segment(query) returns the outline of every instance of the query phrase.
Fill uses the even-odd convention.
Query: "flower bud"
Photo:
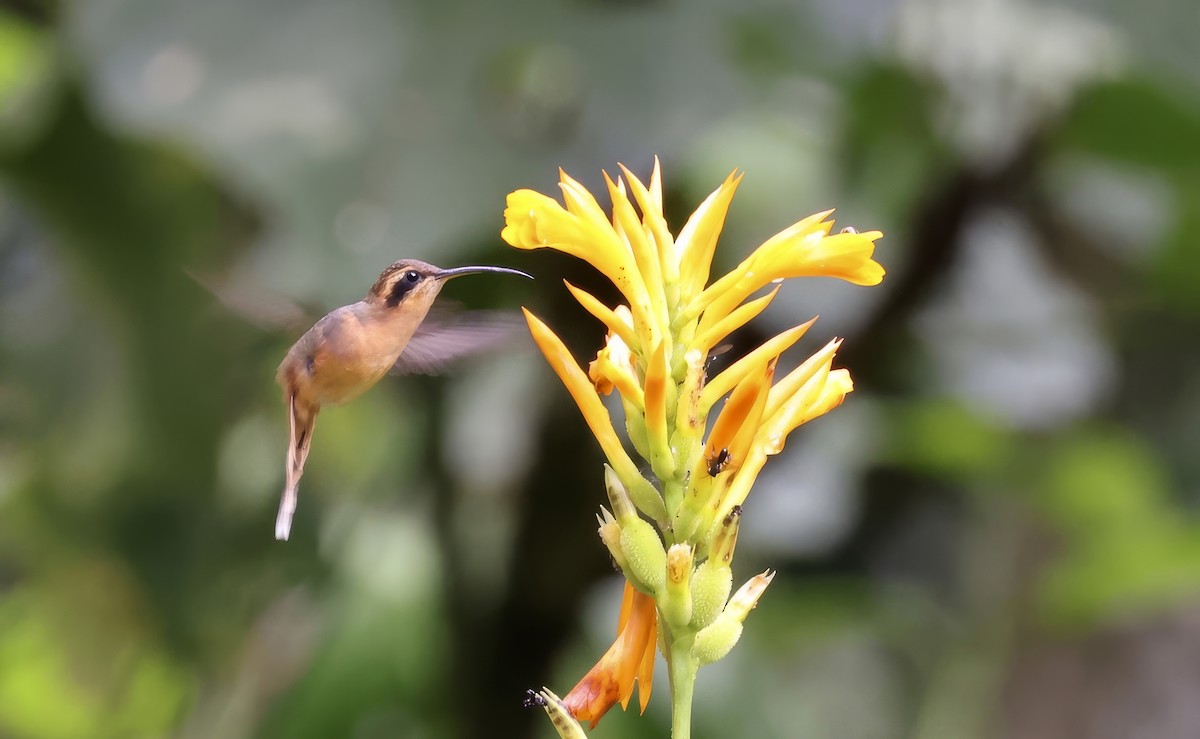
[[[698,661],[702,665],[720,660],[728,654],[740,638],[743,628],[743,622],[773,578],[775,573],[767,571],[752,578],[740,588],[716,619],[698,632],[693,648],[693,655]]]
[[[725,657],[732,649],[740,638],[743,630],[742,622],[731,619],[720,618],[698,632],[693,648],[693,655],[701,666],[715,662]]]
[[[617,521],[624,523],[638,516],[636,507],[630,498],[626,489],[614,470],[609,465],[605,464],[605,483],[610,504]]]
[[[635,450],[644,459],[649,458],[650,450],[643,411],[632,402],[622,396],[621,400],[625,418],[627,432]]]
[[[656,597],[663,591],[666,572],[666,555],[659,533],[650,523],[639,517],[635,517],[621,524],[620,543],[626,562],[625,575],[640,589]]]
[[[702,629],[713,622],[726,604],[731,590],[732,580],[732,572],[729,565],[711,557],[697,567],[691,581],[692,611],[691,626],[696,629]]]
[[[690,585],[693,567],[693,552],[691,547],[686,544],[673,544],[666,553],[666,585],[667,597],[661,606],[664,617],[672,627],[684,627],[691,621],[693,608]]]
[[[540,707],[547,713],[556,731],[561,739],[585,739],[585,735],[580,725],[563,705],[561,699],[547,688],[543,687],[541,691],[528,690],[524,703],[526,707]]]
[[[647,480],[635,471],[631,472],[631,478],[622,479],[611,466],[605,465],[605,484],[616,519],[623,524],[629,517],[636,517],[639,510],[654,520],[659,521],[664,520],[666,515],[663,500],[657,489]]]
[[[718,560],[729,566],[732,560],[737,540],[742,512],[741,506],[735,506],[714,531],[709,551],[709,558]]]
[[[611,513],[602,507],[601,514],[596,517],[599,525],[598,531],[600,538],[610,553],[616,566],[624,572],[627,568],[626,563],[620,541],[620,526]]]

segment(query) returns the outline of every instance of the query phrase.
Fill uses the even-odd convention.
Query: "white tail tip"
[[[277,516],[275,527],[275,540],[284,541],[288,540],[294,512],[296,505],[296,496],[294,491],[285,491]]]

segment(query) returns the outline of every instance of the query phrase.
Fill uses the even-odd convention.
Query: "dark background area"
[[[734,653],[699,674],[695,737],[1188,738],[1200,735],[1200,300],[1200,20],[1194,3],[865,0],[858,2],[510,2],[27,0],[0,3],[0,736],[27,739],[158,737],[548,737],[548,722],[519,705],[526,687],[567,691],[612,640],[621,583],[593,532],[603,493],[599,452],[569,398],[529,345],[471,364],[448,378],[389,378],[357,402],[321,414],[291,542],[271,539],[288,430],[273,371],[295,337],[294,304],[316,314],[360,298],[382,268],[398,257],[521,267],[537,282],[481,277],[451,283],[444,295],[472,307],[536,309],[586,361],[600,347],[601,331],[567,296],[561,277],[616,301],[587,266],[548,252],[515,252],[498,239],[505,194],[521,186],[552,193],[559,165],[595,190],[620,161],[644,176],[661,156],[672,229],[736,166],[746,172],[716,257],[720,270],[799,217],[836,205],[839,224],[884,230],[875,256],[890,273],[874,290],[818,280],[788,283],[765,316],[737,337],[731,358],[785,327],[822,315],[790,363],[839,335],[857,388],[838,411],[804,429],[767,468],[746,507],[734,578],[780,569]],[[665,669],[645,719],[613,712],[595,737],[667,735]]]

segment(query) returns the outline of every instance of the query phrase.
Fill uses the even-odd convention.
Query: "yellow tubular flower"
[[[828,368],[831,364],[834,356],[841,343],[841,339],[833,339],[820,350],[811,356],[790,372],[771,389],[765,414],[768,418],[776,414],[782,405],[794,396],[800,388],[808,382],[810,378],[823,368]]]
[[[701,399],[701,411],[707,413],[718,399],[722,397],[757,367],[761,367],[784,351],[801,338],[816,319],[807,322],[782,333],[771,339],[736,362],[707,383],[702,392]]]
[[[615,472],[627,486],[654,489],[638,472],[637,466],[625,451],[619,438],[616,434],[609,415],[593,385],[562,342],[543,322],[527,310],[523,309],[532,336],[548,362],[572,396]],[[643,511],[657,520],[666,516],[660,499],[653,509]],[[654,495],[639,495],[638,505],[653,505]],[[633,494],[637,495],[640,491],[634,489]]]
[[[564,284],[584,309],[600,321],[608,328],[609,332],[618,335],[628,345],[637,344],[632,323],[632,317],[627,306],[620,306],[616,309],[610,309],[592,295],[564,280]],[[619,314],[623,308],[624,315]]]
[[[744,304],[731,312],[695,338],[691,343],[691,347],[708,354],[721,340],[759,315],[771,302],[781,287],[777,285],[771,292],[762,297]]]
[[[669,442],[667,420],[667,400],[668,380],[665,342],[660,342],[651,352],[646,370],[645,391],[645,417],[650,453],[650,460],[655,473],[661,479],[670,479],[674,474],[674,465]]]
[[[643,223],[649,237],[653,239],[658,253],[658,260],[661,267],[664,284],[668,289],[678,283],[678,260],[674,240],[668,229],[663,213],[661,174],[659,162],[656,156],[649,188],[648,190],[639,179],[623,165],[619,165],[626,181],[643,215]]]
[[[572,255],[589,263],[608,278],[623,294],[631,307],[639,333],[647,337],[656,332],[650,300],[632,254],[586,189],[562,172],[561,187],[567,207],[562,206],[551,198],[529,190],[518,190],[508,196],[505,212],[506,225],[500,236],[512,246],[524,249],[551,248]]]
[[[860,233],[849,231],[831,236],[827,235],[835,223],[823,219],[833,211],[825,211],[806,218],[768,240],[731,272],[706,289],[691,305],[690,314],[705,313],[700,323],[701,332],[717,322],[753,293],[775,280],[797,277],[834,277],[860,285],[876,285],[884,276],[883,267],[873,260],[874,242],[883,235],[877,231]]]
[[[684,226],[675,242],[680,266],[681,299],[689,300],[703,289],[708,280],[712,259],[731,201],[742,178],[735,169],[718,189],[708,196]]]
[[[668,323],[665,292],[657,247],[651,243],[626,194],[624,184],[617,185],[605,172],[604,177],[613,206],[613,226],[619,236],[633,255],[647,292],[651,308],[655,326],[662,327]]]
[[[644,394],[638,379],[634,358],[627,344],[618,334],[611,332],[606,339],[606,347],[599,352],[596,359],[589,364],[588,376],[598,393],[607,395],[615,386],[624,398],[632,404],[639,413],[644,407]],[[613,317],[618,325],[624,325],[628,317],[628,309],[620,305]]]

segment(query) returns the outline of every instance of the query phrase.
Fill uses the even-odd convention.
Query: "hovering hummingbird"
[[[513,326],[487,314],[467,313],[452,321],[429,316],[429,311],[445,282],[457,276],[489,272],[531,276],[518,270],[491,266],[467,266],[443,270],[419,260],[403,259],[386,267],[362,301],[335,309],[322,318],[293,345],[278,368],[276,380],[282,388],[289,418],[289,443],[286,458],[286,479],[275,526],[276,540],[287,540],[297,502],[297,490],[311,442],[315,421],[322,405],[347,403],[374,385],[386,374],[434,374],[443,369],[446,364],[496,344],[511,335]]]

